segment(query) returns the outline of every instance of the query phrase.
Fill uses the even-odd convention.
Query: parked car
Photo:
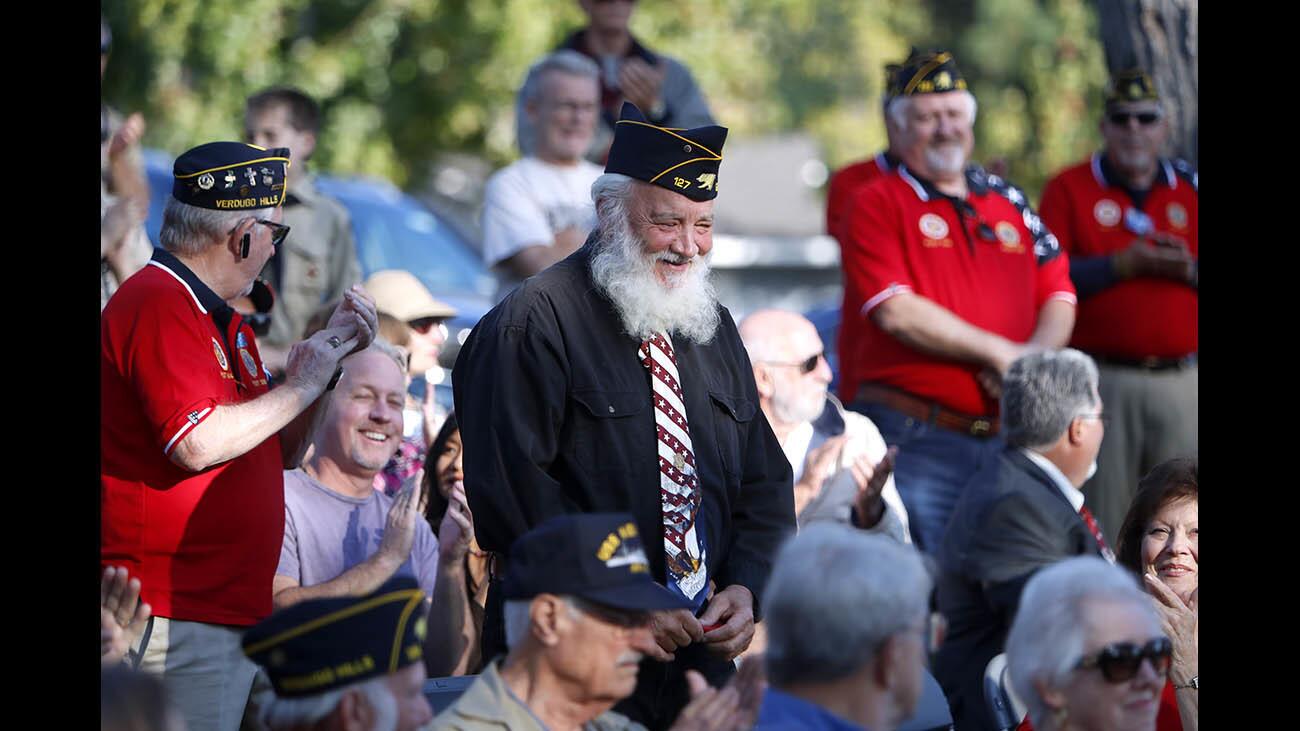
[[[419,201],[385,180],[369,178],[317,175],[317,188],[341,201],[350,214],[363,279],[382,269],[404,269],[415,275],[435,297],[455,307],[459,314],[447,322],[449,336],[440,358],[440,365],[426,374],[426,379],[437,387],[436,398],[445,407],[451,407],[450,371],[461,345],[480,318],[494,305],[498,282],[461,231]],[[159,150],[145,150],[143,156],[151,192],[151,203],[146,228],[156,247],[164,208],[172,186],[173,157]]]

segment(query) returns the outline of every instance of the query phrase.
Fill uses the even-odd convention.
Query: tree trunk
[[[1101,39],[1104,46],[1108,70],[1112,73],[1135,67],[1141,68],[1150,74],[1170,116],[1171,154],[1197,166],[1198,144],[1197,0],[1097,0]]]

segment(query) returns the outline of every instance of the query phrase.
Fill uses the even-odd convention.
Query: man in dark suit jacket
[[[1104,545],[1079,488],[1093,473],[1104,430],[1096,364],[1086,355],[1074,349],[1035,352],[1014,362],[1004,381],[1000,405],[1007,448],[972,477],[956,507],[939,556],[938,604],[949,623],[949,634],[935,659],[934,671],[949,699],[957,730],[995,729],[983,696],[982,680],[987,663],[1002,650],[1024,585],[1037,570],[1062,559],[1085,554],[1113,556]]]

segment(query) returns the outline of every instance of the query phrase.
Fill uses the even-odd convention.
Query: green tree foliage
[[[114,50],[104,82],[104,98],[122,110],[144,112],[149,123],[145,144],[177,153],[204,140],[240,138],[243,98],[274,83],[296,85],[322,101],[326,121],[314,163],[318,168],[383,176],[412,188],[442,152],[470,152],[499,165],[514,158],[513,97],[530,64],[583,22],[576,2],[547,0],[126,0],[103,8],[114,33]],[[1035,192],[1052,172],[1088,153],[1097,143],[1096,123],[1105,71],[1094,11],[1086,0],[981,0],[977,2],[885,0],[693,0],[688,3],[638,3],[633,31],[653,48],[684,60],[702,85],[717,118],[738,136],[805,130],[821,143],[832,168],[876,152],[885,142],[880,110],[884,63],[901,59],[911,45],[952,48],[980,103],[976,158],[1006,158],[1011,178]]]

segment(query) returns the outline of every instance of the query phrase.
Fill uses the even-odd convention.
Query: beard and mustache
[[[617,203],[602,217],[590,264],[592,277],[598,289],[611,300],[626,333],[642,342],[657,332],[671,333],[672,338],[682,337],[704,345],[712,340],[720,321],[716,292],[710,279],[710,268],[705,256],[694,256],[687,271],[670,277],[670,287],[661,283],[655,271],[656,262],[665,259],[677,261],[681,258],[669,250],[647,255],[643,240],[631,230],[625,208]]]

